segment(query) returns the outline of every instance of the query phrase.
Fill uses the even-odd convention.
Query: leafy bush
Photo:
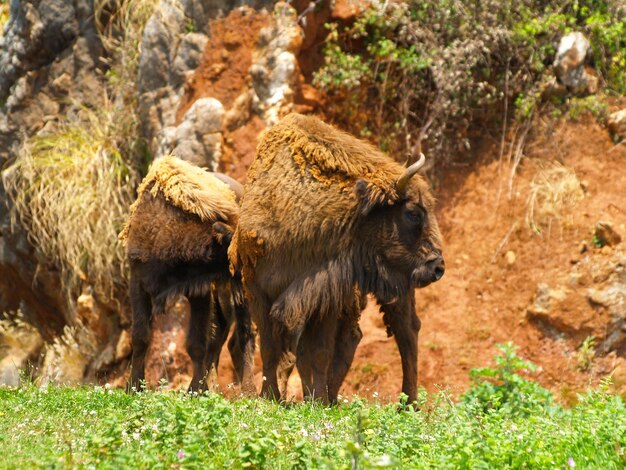
[[[424,143],[432,155],[441,158],[468,146],[473,132],[484,134],[486,125],[497,123],[514,115],[520,120],[530,119],[541,98],[546,78],[543,73],[551,66],[558,41],[563,34],[577,29],[586,33],[594,47],[594,62],[607,87],[619,93],[625,93],[626,9],[611,2],[599,0],[565,2],[532,0],[475,2],[466,0],[422,1],[413,0],[406,2],[371,1],[352,25],[341,28],[336,24],[328,24],[329,33],[324,50],[325,64],[315,75],[314,82],[330,94],[329,111],[332,117],[354,132],[375,139],[382,148],[399,156]],[[517,109],[509,112],[509,103]]]

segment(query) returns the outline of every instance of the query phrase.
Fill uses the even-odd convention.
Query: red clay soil
[[[212,97],[218,99],[226,110],[230,108],[236,98],[249,86],[248,79],[248,72],[252,63],[252,56],[257,44],[259,31],[269,23],[269,14],[263,10],[257,11],[247,7],[233,10],[226,18],[211,20],[211,27],[210,38],[205,48],[200,64],[192,76],[185,85],[184,93],[177,114],[177,123],[196,100],[205,97]]]

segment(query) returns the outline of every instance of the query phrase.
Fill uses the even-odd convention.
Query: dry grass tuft
[[[526,221],[528,225],[535,233],[540,234],[547,228],[549,230],[555,221],[562,226],[571,223],[571,211],[584,197],[584,192],[580,182],[574,171],[557,163],[553,163],[548,167],[540,170],[533,179],[530,185],[530,192],[528,200],[528,209],[526,215]]]
[[[97,27],[101,41],[110,56],[107,60],[110,67],[106,75],[113,95],[127,99],[134,96],[136,91],[137,69],[140,56],[140,47],[144,28],[160,0],[94,0],[94,9]]]
[[[52,343],[47,344],[44,352],[44,356],[39,378],[40,385],[45,386],[51,383],[62,385],[77,385],[83,382],[85,372],[96,351],[95,340],[92,333],[81,325],[73,327],[66,326],[62,336],[54,339]]]
[[[36,328],[24,320],[22,313],[19,311],[13,314],[4,313],[0,318],[0,386],[18,386],[24,376],[24,372],[27,368],[29,359],[33,359],[39,352],[43,344],[43,340]]]
[[[85,110],[86,122],[79,124],[63,123],[55,134],[35,136],[24,148],[13,167],[4,174],[5,185],[13,201],[12,216],[27,227],[30,240],[62,273],[62,281],[69,294],[76,291],[83,279],[89,282],[103,299],[114,299],[115,286],[126,284],[126,263],[123,249],[117,239],[133,199],[132,188],[132,172],[122,158],[117,143],[117,114],[110,109],[97,111]]]

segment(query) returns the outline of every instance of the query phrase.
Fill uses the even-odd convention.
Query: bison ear
[[[233,234],[233,229],[225,223],[217,221],[212,226],[213,231],[213,235],[217,241],[221,244],[229,244],[232,238]]]
[[[387,195],[386,195],[382,189],[370,183],[363,179],[357,179],[355,186],[355,193],[359,203],[359,208],[362,215],[367,216],[372,210],[378,206],[388,206],[393,204],[395,202]]]

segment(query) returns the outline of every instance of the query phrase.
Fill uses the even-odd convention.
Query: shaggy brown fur
[[[144,376],[144,360],[150,337],[150,321],[153,314],[164,312],[166,305],[182,295],[188,298],[191,308],[190,326],[187,338],[187,347],[194,366],[194,374],[190,388],[197,389],[212,365],[216,367],[221,347],[225,340],[234,315],[237,321],[235,331],[229,345],[241,378],[248,389],[252,388],[252,360],[254,348],[254,338],[239,275],[230,275],[227,253],[239,212],[236,193],[227,177],[210,173],[174,157],[164,157],[154,162],[148,174],[139,188],[137,201],[132,205],[129,220],[120,236],[126,243],[131,270],[130,293],[133,315],[132,339],[133,347],[131,385],[138,387]]]
[[[420,175],[411,178],[405,193],[398,193],[396,182],[404,172],[403,167],[370,145],[313,118],[292,113],[265,133],[257,149],[257,156],[250,169],[243,199],[240,220],[229,254],[234,267],[241,267],[252,313],[260,328],[265,380],[263,387],[264,395],[278,397],[276,367],[289,367],[301,333],[317,337],[312,376],[315,390],[321,399],[327,400],[327,377],[334,355],[339,319],[355,317],[355,286],[364,294],[371,293],[396,320],[389,322],[402,356],[406,385],[403,390],[411,400],[416,399],[417,318],[410,299],[415,287],[423,287],[443,275],[440,234],[434,212],[435,201],[425,180]]]

